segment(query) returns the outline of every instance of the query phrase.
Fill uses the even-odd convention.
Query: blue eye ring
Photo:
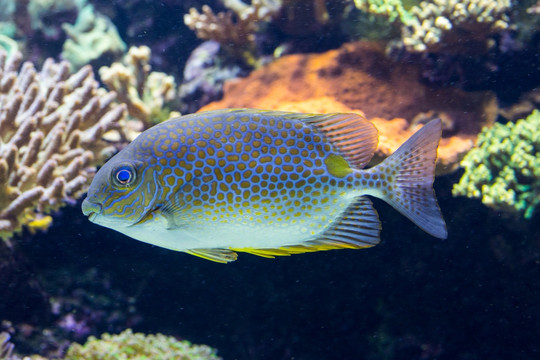
[[[129,165],[123,165],[116,168],[113,172],[113,181],[117,186],[121,187],[125,187],[130,185],[134,182],[136,177],[136,173],[133,167]]]

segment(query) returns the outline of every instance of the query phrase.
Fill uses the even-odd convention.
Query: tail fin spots
[[[392,155],[379,165],[384,172],[390,174],[393,178],[391,191],[383,199],[426,232],[436,237],[444,239],[448,236],[445,223],[437,203],[433,187],[437,149],[441,134],[441,120],[437,119],[430,122],[412,136]]]

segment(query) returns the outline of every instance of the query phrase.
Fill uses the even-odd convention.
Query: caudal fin
[[[377,166],[384,174],[389,174],[392,180],[391,187],[383,199],[422,229],[435,237],[443,239],[447,238],[447,229],[436,199],[433,187],[437,149],[441,135],[441,120],[437,119],[428,123],[401,145],[397,151]]]

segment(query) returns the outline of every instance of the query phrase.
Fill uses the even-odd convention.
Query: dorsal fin
[[[234,261],[237,259],[237,254],[233,251],[226,249],[221,249],[218,248],[214,249],[192,249],[184,251],[189,254],[203,258],[212,261],[222,263],[226,263]]]
[[[261,249],[247,248],[234,248],[235,251],[250,253],[254,255],[270,258],[277,256],[287,256],[292,254],[339,249],[357,249],[370,247],[378,244],[380,240],[379,235],[381,227],[377,213],[373,207],[371,201],[366,197],[360,197],[346,209],[341,217],[336,220],[319,238],[307,241],[298,245],[286,246],[278,248],[265,248]]]
[[[305,118],[300,117],[304,122],[314,127],[326,137],[336,147],[351,166],[359,169],[363,168],[368,164],[376,150],[378,143],[378,132],[373,124],[361,115],[352,113],[335,113],[315,116],[313,115]]]
[[[378,132],[375,126],[362,115],[354,113],[307,114],[272,110],[246,109],[236,109],[216,110],[193,114],[193,116],[198,116],[205,115],[210,117],[218,115],[256,115],[281,117],[293,120],[301,121],[314,127],[332,143],[336,147],[351,166],[359,169],[363,168],[368,164],[376,150],[378,142]],[[186,119],[185,115],[182,119]]]

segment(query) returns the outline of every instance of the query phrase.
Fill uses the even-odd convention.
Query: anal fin
[[[367,197],[359,197],[345,210],[341,217],[336,220],[327,230],[323,232],[319,238],[307,241],[297,245],[284,246],[279,248],[264,248],[260,249],[250,248],[234,248],[235,251],[250,253],[254,255],[270,258],[277,256],[287,256],[293,254],[340,249],[360,249],[374,246],[380,242],[379,236],[381,227],[378,215],[371,202]]]
[[[364,248],[377,245],[380,241],[380,234],[381,226],[378,215],[371,202],[368,198],[363,196],[357,198],[329,228],[321,234],[320,238],[307,242],[310,244],[326,247],[333,249],[342,248]]]
[[[226,249],[221,249],[192,249],[184,251],[189,254],[203,258],[212,261],[222,263],[226,263],[234,261],[237,259],[237,254],[233,251]]]

